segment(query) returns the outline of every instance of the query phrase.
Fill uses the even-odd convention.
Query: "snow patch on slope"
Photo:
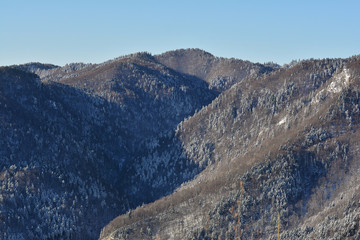
[[[287,116],[286,116],[280,120],[277,124],[277,125],[281,125],[287,122]]]
[[[333,93],[337,93],[342,91],[345,87],[349,85],[349,81],[350,75],[348,72],[348,69],[345,68],[341,73],[334,77],[334,80],[332,81],[327,89],[328,92]]]
[[[327,97],[328,94],[333,94],[341,92],[341,91],[349,85],[350,81],[349,82],[350,76],[348,69],[344,68],[344,70],[340,73],[334,76],[332,81],[327,88],[320,90],[315,96],[312,100],[311,104],[316,104],[323,100]]]

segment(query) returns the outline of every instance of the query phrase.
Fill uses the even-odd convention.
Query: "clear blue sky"
[[[146,51],[156,54],[180,48],[201,48],[217,56],[238,58],[258,62],[274,61],[281,64],[289,62],[293,59],[299,59],[333,57],[346,57],[360,53],[360,1],[356,0],[297,0],[265,0],[261,1],[253,0],[244,1],[238,0],[231,1],[221,0],[216,1],[206,0],[131,0],[127,1],[107,0],[1,0],[0,5],[0,66],[5,65],[18,64],[35,61],[60,65],[73,62],[99,63],[123,55],[140,51]]]

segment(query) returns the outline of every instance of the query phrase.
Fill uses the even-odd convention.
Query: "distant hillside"
[[[27,72],[29,72],[34,73],[40,77],[44,77],[53,72],[58,68],[60,67],[55,65],[50,64],[34,63],[26,63],[28,64],[10,66]]]
[[[280,66],[275,64],[261,65],[263,64],[254,63],[237,59],[230,59],[215,57],[209,53],[199,49],[180,49],[182,50],[171,51],[155,56],[156,60],[165,65],[177,71],[195,76],[208,82],[211,89],[214,89],[218,91],[223,91],[229,88],[236,83],[241,81],[247,77],[255,77],[272,71],[279,68]]]

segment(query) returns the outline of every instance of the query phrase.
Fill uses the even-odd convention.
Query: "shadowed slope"
[[[178,177],[170,181],[163,181],[160,188],[151,194],[141,192],[144,187],[143,182],[136,182],[132,177],[135,159],[156,146],[152,143],[160,136],[171,133],[177,123],[214,98],[216,94],[209,90],[206,83],[193,77],[188,77],[154,64],[147,66],[127,60],[127,62],[120,62],[88,69],[82,68],[71,73],[73,77],[59,78],[57,82],[49,81],[42,83],[36,75],[11,68],[1,68],[0,76],[1,84],[0,104],[1,122],[1,185],[3,190],[1,197],[1,233],[6,238],[49,238],[66,237],[89,239],[98,236],[100,228],[110,219],[132,207],[157,198],[170,191],[183,182],[194,176],[195,164],[186,165],[187,159],[182,159],[182,167],[176,162],[172,163],[179,171],[173,171]],[[157,172],[157,176],[167,176],[168,172]],[[17,212],[17,206],[24,206],[23,210]],[[181,153],[181,147],[172,151]],[[87,83],[91,88],[83,87]],[[141,196],[138,200],[132,196]]]

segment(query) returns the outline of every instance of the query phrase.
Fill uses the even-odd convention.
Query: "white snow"
[[[312,104],[314,104],[319,103],[322,96],[327,94],[324,93],[324,89],[322,89],[322,90],[318,92],[312,100]]]
[[[334,79],[330,84],[327,90],[328,92],[333,93],[337,93],[343,90],[344,87],[348,86],[349,82],[350,74],[349,76],[348,69],[345,68],[341,73],[334,77]]]
[[[334,76],[331,83],[329,85],[326,89],[323,89],[318,92],[312,100],[311,104],[316,104],[320,102],[320,99],[325,98],[326,98],[327,94],[328,93],[332,94],[341,92],[343,89],[349,85],[349,81],[350,75],[348,71],[348,69],[344,68],[344,70],[340,73]]]
[[[285,123],[286,123],[287,119],[287,116],[286,116],[280,120],[277,124],[277,125],[281,125]]]

